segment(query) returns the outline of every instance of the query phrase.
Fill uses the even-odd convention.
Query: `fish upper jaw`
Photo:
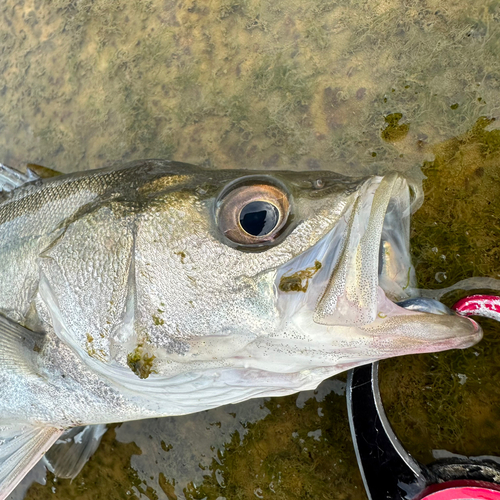
[[[411,285],[412,269],[409,254],[409,211],[410,201],[408,187],[405,180],[396,174],[392,174],[380,179],[375,177],[371,183],[367,183],[350,212],[344,235],[344,248],[337,264],[333,270],[329,282],[318,303],[313,318],[318,324],[333,325],[348,325],[363,326],[371,323],[381,314],[386,303],[381,299],[379,291],[379,276],[396,289],[395,298],[404,298],[408,296],[405,290]],[[392,255],[385,255],[384,242],[392,251]]]
[[[276,281],[278,309],[282,318],[288,318],[307,335],[314,336],[317,331],[323,342],[326,337],[347,352],[351,349],[367,361],[398,355],[468,347],[481,340],[482,332],[478,324],[466,318],[405,309],[394,303],[415,296],[415,275],[409,252],[410,196],[407,181],[397,174],[390,174],[384,177],[372,177],[361,187],[354,202],[330,233],[313,247],[278,270]],[[286,286],[294,276],[303,279],[300,286],[288,290]]]
[[[407,182],[397,175],[370,178],[360,188],[342,216],[328,234],[308,250],[280,268],[277,273],[277,304],[282,316],[292,316],[300,310],[306,310],[313,313],[314,322],[319,325],[334,326],[362,326],[373,322],[379,312],[379,278],[395,290],[394,299],[401,300],[410,296],[404,289],[411,286],[414,279],[409,253],[409,196]],[[380,249],[382,239],[387,242],[388,248],[381,265]]]

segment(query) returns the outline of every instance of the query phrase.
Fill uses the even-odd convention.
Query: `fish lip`
[[[443,339],[443,340],[452,339],[456,339],[458,344],[453,347],[458,348],[467,348],[475,344],[481,340],[483,335],[483,331],[481,327],[474,319],[460,314],[448,308],[444,304],[440,303],[445,308],[450,312],[447,312],[417,311],[421,314],[444,318],[449,317],[451,321],[458,320],[464,324],[472,325],[472,330],[461,335],[452,335]],[[458,328],[454,331],[458,333]]]
[[[411,296],[409,292],[415,281],[414,272],[411,262],[409,244],[410,195],[407,182],[395,172],[382,177],[375,177],[368,181],[359,192],[356,200],[344,216],[345,224],[340,258],[334,268],[327,285],[317,305],[314,315],[316,323],[328,325],[348,325],[360,327],[370,324],[381,316],[398,312],[392,301],[396,298],[400,300]],[[386,295],[393,300],[388,302]]]
[[[468,319],[474,327],[474,333],[481,331],[481,327],[477,322],[467,315],[459,313],[458,311],[448,308],[446,305],[439,301],[434,299],[418,297],[415,297],[404,301],[396,303],[396,305],[404,309],[417,311],[430,314],[449,316],[453,316]]]
[[[473,319],[469,317],[466,318],[473,324],[473,325],[475,329],[475,332],[479,332],[483,330],[482,329],[478,323]],[[463,317],[462,315],[461,317]]]
[[[400,332],[390,334],[388,330],[384,331],[383,324],[377,333],[381,336],[392,335],[394,339],[401,337],[411,339],[416,345],[420,344],[426,348],[420,349],[416,347],[414,352],[436,352],[453,348],[466,349],[476,344],[483,338],[483,331],[480,325],[473,319],[459,314],[449,309],[442,302],[443,309],[434,311],[430,310],[415,310],[407,309],[391,301],[398,312],[392,316],[388,316],[389,320],[395,320],[399,315],[409,326],[412,322],[419,325],[421,329],[425,332],[425,336],[414,336],[408,333]],[[375,334],[375,329],[372,328],[377,321],[367,326],[362,328]],[[421,300],[419,296],[414,299]]]

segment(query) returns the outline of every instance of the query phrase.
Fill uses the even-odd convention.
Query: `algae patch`
[[[107,357],[105,351],[102,349],[97,349],[94,344],[94,339],[88,332],[86,335],[86,351],[89,356],[100,361],[107,361]]]
[[[282,276],[281,281],[280,279],[279,289],[284,292],[306,292],[309,284],[309,280],[321,269],[322,265],[319,261],[316,260],[314,266],[309,267],[304,270],[299,271],[289,276]]]
[[[158,481],[160,487],[165,494],[167,496],[168,500],[177,500],[178,498],[176,494],[175,493],[175,480],[171,482],[167,480],[164,474],[160,472]]]
[[[164,320],[161,318],[155,315],[152,316],[153,321],[156,326],[160,326],[164,324]],[[162,311],[158,309],[158,310],[160,313],[164,311]]]
[[[400,124],[399,122],[403,116],[401,113],[393,113],[385,116],[386,128],[382,130],[381,135],[382,139],[387,142],[397,142],[403,140],[407,136],[410,127],[409,124],[405,123]]]
[[[153,364],[155,357],[154,355],[150,355],[146,352],[142,343],[137,345],[135,349],[127,355],[127,364],[130,368],[139,378],[144,379],[148,378],[151,373],[157,373],[153,368]]]
[[[178,251],[180,252],[175,252],[175,255],[178,255],[180,258],[182,264],[186,263],[185,262],[186,254],[184,251]]]

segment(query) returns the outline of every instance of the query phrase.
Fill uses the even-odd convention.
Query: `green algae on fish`
[[[303,270],[295,272],[295,273],[289,276],[282,276],[281,281],[280,279],[279,289],[284,292],[306,292],[308,288],[309,284],[309,280],[321,269],[322,265],[319,261],[316,260],[314,266],[309,267]]]
[[[102,361],[106,361],[106,353],[101,349],[97,349],[94,344],[94,338],[88,333],[87,332],[86,337],[85,349],[88,355],[93,358]]]
[[[153,362],[156,357],[153,355],[149,355],[144,351],[144,346],[141,342],[134,350],[127,355],[127,363],[131,370],[141,379],[145,379],[149,377],[151,373],[157,373],[153,368]]]
[[[164,324],[164,320],[161,318],[155,315],[152,315],[153,323],[157,326],[165,325]],[[158,308],[158,312],[163,313],[163,311],[159,309]]]
[[[176,256],[177,254],[180,258],[181,263],[183,264],[185,263],[186,253],[183,251],[177,251],[179,252],[174,252]]]

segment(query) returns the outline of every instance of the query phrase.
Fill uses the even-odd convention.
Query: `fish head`
[[[152,200],[137,227],[135,265],[137,308],[136,319],[150,344],[163,350],[157,362],[165,370],[204,370],[217,366],[288,373],[317,372],[330,374],[379,359],[407,354],[467,347],[480,340],[481,331],[477,324],[467,318],[399,307],[397,303],[415,295],[415,275],[409,252],[410,191],[407,181],[397,174],[354,179],[329,172],[291,172],[205,171],[197,168],[178,185],[153,194]]]
[[[116,171],[100,174],[98,186],[110,184],[108,197],[79,210],[50,243],[40,259],[40,295],[57,336],[74,349],[95,370],[138,391],[137,381],[168,386],[185,377],[198,377],[212,387],[218,377],[222,397],[201,407],[238,401],[261,394],[283,394],[316,386],[324,378],[358,365],[393,356],[471,346],[481,338],[481,330],[475,322],[460,316],[405,308],[396,303],[416,296],[414,271],[409,252],[410,191],[407,181],[397,174],[352,179],[332,172],[212,170],[170,162],[151,161],[125,169],[127,181]],[[233,395],[227,387],[239,387]]]

